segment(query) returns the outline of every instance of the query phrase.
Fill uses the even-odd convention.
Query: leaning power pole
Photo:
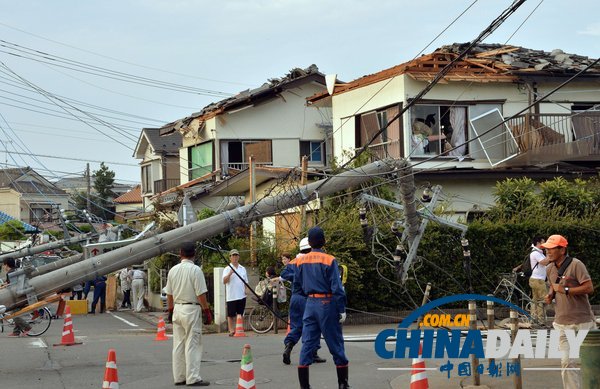
[[[258,201],[170,231],[159,234],[128,246],[115,249],[109,252],[86,259],[31,279],[24,268],[11,273],[11,282],[8,287],[0,290],[0,304],[6,305],[9,310],[23,305],[34,296],[40,299],[56,292],[100,275],[104,275],[132,265],[141,263],[145,260],[179,248],[184,241],[196,241],[206,239],[239,226],[248,226],[251,222],[309,202],[320,197],[324,197],[367,182],[373,178],[396,171],[396,161],[389,159],[360,167],[335,176],[287,191],[275,196],[266,197]]]

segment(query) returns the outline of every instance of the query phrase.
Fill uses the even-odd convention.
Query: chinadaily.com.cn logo
[[[437,359],[447,359],[446,363],[441,365],[439,370],[446,373],[449,379],[454,366],[452,359],[468,359],[474,356],[481,360],[489,359],[488,374],[493,377],[502,377],[502,363],[494,359],[507,359],[504,369],[504,375],[520,374],[520,363],[512,360],[518,357],[530,359],[561,358],[562,353],[559,349],[560,330],[541,329],[533,331],[525,329],[519,329],[512,340],[511,333],[503,329],[486,330],[469,329],[469,314],[460,314],[454,315],[430,313],[433,309],[448,304],[461,301],[489,301],[506,306],[529,317],[529,314],[516,305],[496,297],[474,294],[450,295],[434,300],[415,310],[400,323],[397,328],[384,329],[376,337],[374,345],[376,354],[382,359],[404,359],[408,358]],[[578,358],[580,347],[589,330],[564,330],[570,349],[569,358]],[[485,367],[483,363],[472,367],[469,362],[462,362],[457,365],[458,375],[471,375],[471,371],[476,369],[480,373],[484,373]],[[410,328],[421,316],[422,320],[414,330]]]

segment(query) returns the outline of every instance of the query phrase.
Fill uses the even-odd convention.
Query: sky
[[[290,69],[316,64],[323,74],[336,73],[339,80],[348,81],[397,65],[446,44],[471,41],[513,2],[505,0],[404,1],[400,0],[339,1],[333,0],[228,0],[216,1],[192,0],[52,0],[0,0],[0,167],[30,166],[52,181],[82,174],[88,162],[92,171],[97,170],[102,160],[115,173],[118,181],[134,185],[140,181],[139,161],[132,155],[143,127],[157,127],[184,117],[237,92],[259,86],[271,78],[283,77]],[[600,55],[600,3],[596,0],[565,1],[561,0],[528,0],[484,42],[508,44],[548,51],[559,48],[565,52],[596,58]],[[156,86],[169,83],[168,89]]]

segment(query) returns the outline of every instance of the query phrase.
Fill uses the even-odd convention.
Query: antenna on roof
[[[326,85],[328,93],[331,95],[332,95],[334,91],[335,83],[337,76],[337,74],[329,74],[325,76]]]

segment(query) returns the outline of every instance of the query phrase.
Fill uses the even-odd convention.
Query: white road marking
[[[111,315],[117,319],[120,320],[130,326],[134,327],[138,327],[138,325],[131,322],[119,316],[118,316],[111,312],[107,312]]]
[[[42,348],[46,348],[48,347],[44,340],[40,338],[36,338],[30,342],[30,345],[33,347]]]

